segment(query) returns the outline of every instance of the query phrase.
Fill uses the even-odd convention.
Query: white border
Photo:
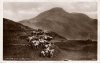
[[[76,1],[83,2],[93,2],[94,1],[94,2],[99,0],[3,0],[5,2],[78,2]]]
[[[100,36],[100,32],[99,34],[100,30],[100,27],[99,29],[100,25],[100,21],[99,20],[100,20],[99,16],[100,16],[99,12],[100,10],[100,0],[3,0],[5,1],[1,0],[0,1],[0,61],[2,61],[6,63],[20,63],[18,62],[23,63],[34,63],[32,62],[37,63],[41,62],[39,61],[3,61],[3,44],[2,46],[3,42],[3,18],[2,20],[3,16],[3,2],[75,2],[79,1],[80,2],[98,2],[98,12],[97,10],[98,16],[98,36],[99,38]],[[53,63],[57,62],[58,63],[74,63],[72,62],[77,63],[97,63],[97,61],[100,61],[100,53],[99,55],[100,51],[99,48],[100,48],[99,44],[100,46],[99,40],[100,42],[100,40],[98,37],[98,60],[96,61],[40,61],[43,63]]]
[[[3,2],[2,4],[3,0],[0,0],[0,61],[2,61],[3,55],[3,18],[2,20],[3,16]]]
[[[98,0],[98,7],[97,11],[98,23],[98,61],[100,61],[100,0]]]
[[[39,62],[44,63],[95,63],[99,62],[100,63],[100,61],[33,61],[35,60],[31,61],[11,61],[7,60],[9,61],[3,61],[2,59],[2,62],[9,63],[41,63]]]

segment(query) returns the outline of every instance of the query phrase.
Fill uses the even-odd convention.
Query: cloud
[[[97,11],[97,3],[95,2],[79,2],[71,4],[78,10],[76,11],[80,10],[79,11],[89,12],[93,11],[91,12],[96,11]]]
[[[5,10],[3,14],[4,14],[4,18],[8,18],[15,21],[20,21],[20,20],[33,18],[33,16],[34,16],[38,13],[34,12],[34,14],[31,10],[31,12],[26,11],[22,11],[22,10],[16,12],[16,13],[10,10],[11,11]]]
[[[97,12],[82,12],[87,15],[91,18],[95,18],[96,20],[97,16]]]

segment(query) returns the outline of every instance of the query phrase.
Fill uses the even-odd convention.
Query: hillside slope
[[[57,60],[57,55],[58,55],[60,51],[59,48],[58,49],[55,45],[56,52],[55,50],[55,54],[56,54],[54,58],[50,59],[52,58],[44,58],[39,56],[40,52],[42,49],[41,48],[39,49],[33,49],[30,47],[26,45],[28,45],[28,41],[26,39],[27,36],[30,35],[32,30],[36,30],[34,29],[32,29],[19,23],[17,23],[11,20],[7,19],[4,18],[3,21],[3,28],[4,26],[3,31],[3,59],[6,60],[46,60],[44,59],[51,60],[55,60],[53,59]],[[55,33],[51,32],[49,33],[52,34],[57,38],[64,39],[66,39],[62,37]]]
[[[19,41],[19,40],[22,40],[20,39],[21,36],[27,36],[28,34],[30,34],[30,31],[33,30],[34,30],[26,26],[25,26],[19,23],[17,23],[13,21],[8,19],[5,19],[5,18],[3,19],[3,31],[4,33],[3,33],[3,38],[4,38],[4,45],[7,45],[11,43],[11,44],[13,43],[13,44],[16,44],[16,43],[23,43]],[[17,41],[18,40],[18,41]]]
[[[90,19],[87,15],[80,13],[69,13],[65,11],[61,8],[56,7],[58,8],[53,8],[44,12],[39,14],[39,15],[34,18],[27,20],[20,21],[21,24],[28,26],[32,28],[38,28],[46,30],[49,30],[55,32],[60,35],[68,39],[79,39],[84,40],[88,39],[97,40],[97,20],[95,20],[91,18]],[[94,22],[96,23],[93,23]]]

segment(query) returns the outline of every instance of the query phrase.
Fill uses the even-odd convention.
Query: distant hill
[[[49,30],[55,32],[60,35],[66,38],[67,39],[71,39],[76,40],[74,39],[84,40],[88,39],[97,40],[97,19],[93,19],[84,14],[80,13],[69,13],[62,9],[63,8],[55,7],[57,8],[53,8],[44,12],[40,13],[39,15],[34,18],[27,20],[25,20],[18,22],[24,25],[28,26],[32,28],[38,28],[46,30]]]

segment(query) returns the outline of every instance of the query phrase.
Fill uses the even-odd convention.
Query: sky
[[[62,8],[67,12],[71,13],[72,12],[83,13],[89,16],[90,17],[95,19],[96,17],[97,19],[97,3],[95,2],[4,2],[3,7],[3,17],[9,19],[13,20],[17,22],[23,20],[33,18],[40,14],[41,13],[52,8],[57,7],[61,7]]]

